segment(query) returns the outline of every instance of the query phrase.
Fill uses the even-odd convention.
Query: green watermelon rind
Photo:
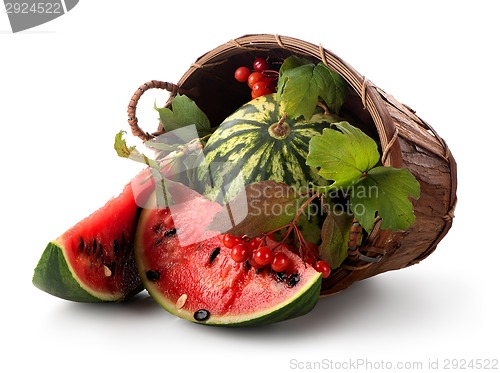
[[[35,269],[32,282],[38,288],[50,294],[63,299],[80,302],[102,302],[100,298],[91,294],[88,290],[84,289],[80,283],[76,280],[74,275],[69,267],[64,254],[62,248],[54,242],[49,242],[44,251]]]
[[[298,317],[309,313],[315,306],[319,299],[321,290],[322,278],[319,272],[315,273],[303,283],[299,290],[291,297],[280,303],[270,308],[265,309],[259,312],[227,316],[212,316],[206,321],[197,321],[193,316],[193,312],[188,311],[183,308],[179,309],[176,308],[176,300],[171,300],[167,299],[155,284],[146,278],[146,269],[144,267],[136,246],[136,261],[143,284],[150,295],[160,306],[170,313],[181,318],[192,322],[206,325],[230,327],[251,326],[255,326],[266,325]]]
[[[183,309],[176,309],[176,301],[170,301],[164,297],[157,287],[144,277],[143,281],[148,292],[151,296],[159,305],[170,313],[174,315],[192,322],[205,325],[229,327],[260,326],[283,321],[305,315],[311,311],[319,300],[322,280],[320,272],[310,278],[306,284],[302,286],[301,290],[283,302],[271,308],[266,309],[256,313],[243,314],[231,316],[212,316],[206,321],[198,321],[194,319],[192,312],[188,312]],[[144,270],[139,273],[145,273]]]
[[[68,264],[63,248],[53,241],[48,243],[34,271],[32,282],[39,289],[57,297],[71,301],[80,302],[96,303],[101,302],[115,302],[120,301],[142,290],[142,284],[130,294],[113,294],[97,292],[80,283]]]

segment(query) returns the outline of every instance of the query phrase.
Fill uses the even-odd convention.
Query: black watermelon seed
[[[176,228],[174,228],[166,230],[165,234],[164,232],[164,237],[168,237],[172,236],[176,234],[177,230]]]
[[[212,264],[220,252],[221,248],[220,247],[216,247],[211,253],[209,259],[210,264]]]
[[[274,275],[277,281],[282,282],[284,282],[286,279],[286,273],[284,272],[275,272]]]
[[[244,262],[244,266],[245,270],[249,271],[252,267],[248,260],[247,260]]]
[[[152,270],[148,270],[146,273],[146,278],[151,281],[158,281],[160,278],[160,273],[157,271]]]
[[[210,313],[208,310],[204,309],[198,309],[194,314],[194,319],[198,321],[205,321],[210,317]]]
[[[291,287],[295,287],[300,280],[300,276],[298,273],[294,273],[289,276],[287,280],[287,285]]]
[[[120,249],[119,242],[115,239],[113,242],[113,251],[116,256],[120,251]]]
[[[92,245],[92,253],[95,254],[97,249],[97,241],[94,237]]]
[[[80,239],[78,249],[78,253],[83,253],[85,247],[85,243],[82,237],[80,237]]]

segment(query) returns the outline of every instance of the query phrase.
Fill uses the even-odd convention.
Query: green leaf
[[[346,100],[349,92],[347,82],[336,72],[329,68],[321,62],[314,68],[314,78],[319,89],[319,96],[324,100],[326,105],[338,115],[343,104]]]
[[[300,66],[310,64],[312,62],[306,59],[293,55],[288,57],[283,61],[283,62],[280,68],[279,74],[280,76],[287,70]]]
[[[158,163],[152,159],[149,158],[145,155],[141,153],[136,150],[136,146],[127,146],[126,140],[122,137],[127,133],[124,131],[119,131],[115,136],[114,148],[118,156],[125,158],[130,159],[137,162],[142,163],[154,168],[158,168]]]
[[[160,120],[166,132],[172,131],[179,128],[190,125],[195,125],[200,137],[204,136],[210,133],[211,131],[210,121],[204,112],[197,106],[195,102],[185,95],[176,95],[172,101],[172,109],[166,108],[158,108],[155,103],[155,109],[159,112]]]
[[[222,232],[227,232],[236,236],[247,235],[250,237],[255,237],[265,233],[284,226],[290,223],[296,215],[301,205],[303,198],[296,193],[295,190],[286,184],[273,181],[255,182],[247,186],[231,201],[227,203],[224,207],[214,218],[206,229]]]
[[[280,110],[287,113],[290,118],[295,119],[303,116],[306,120],[311,117],[320,98],[324,100],[325,104],[336,113],[339,113],[341,107],[347,98],[348,92],[348,86],[346,81],[338,74],[321,62],[316,65],[304,59],[294,56],[290,56],[284,62],[280,70],[277,88],[277,99],[280,104]]]
[[[380,158],[376,142],[359,129],[351,125],[347,122],[343,121],[335,124],[339,131],[332,129],[324,129],[322,134],[311,138],[309,145],[309,152],[305,163],[310,166],[319,168],[319,175],[334,182],[328,189],[349,187],[357,182],[363,174],[369,170],[377,164]]]
[[[381,166],[372,169],[350,190],[350,208],[353,213],[365,230],[370,231],[373,225],[376,213],[382,218],[381,229],[404,230],[413,224],[415,220],[412,203],[408,197],[413,197],[416,201],[420,196],[420,185],[414,176],[406,168],[397,168]]]
[[[322,241],[319,247],[319,254],[322,260],[326,261],[332,269],[339,267],[348,255],[348,246],[350,229],[352,222],[352,215],[345,212],[332,211],[332,212],[328,214],[323,223],[321,234]]]
[[[287,116],[292,119],[296,119],[302,116],[307,119],[312,116],[318,102],[318,98],[319,90],[316,81],[313,77],[315,64],[308,64],[285,70],[279,78],[277,89],[277,99],[281,104],[280,109],[287,113]]]

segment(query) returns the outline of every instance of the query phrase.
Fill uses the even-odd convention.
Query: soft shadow
[[[57,32],[55,31],[43,31],[25,30],[14,33],[12,31],[8,30],[0,30],[0,34],[54,34]]]
[[[303,316],[269,325],[233,328],[229,327],[211,327],[213,333],[217,335],[248,339],[274,339],[282,341],[296,337],[303,339],[309,336],[313,338],[318,338],[322,333],[330,335],[336,332],[343,333],[349,331],[349,326],[356,322],[360,311],[370,308],[370,304],[376,301],[378,291],[377,286],[374,282],[367,281],[363,281],[352,285],[347,289],[339,293],[325,297],[320,298],[317,304],[313,310],[307,314]],[[206,328],[208,327],[200,324],[191,324],[190,328]]]
[[[45,320],[54,327],[67,327],[69,326],[96,323],[111,324],[127,320],[127,324],[136,319],[139,325],[145,319],[155,318],[162,316],[166,313],[146,291],[144,291],[123,302],[109,303],[83,303],[67,301],[61,301],[61,304],[57,306],[51,314],[49,320]]]
[[[359,312],[371,307],[371,303],[376,302],[378,290],[377,284],[371,281],[364,281],[354,284],[342,292],[320,299],[314,309],[306,315],[292,319],[269,325],[248,327],[216,327],[193,323],[180,319],[164,310],[145,290],[127,301],[115,303],[80,303],[65,301],[58,305],[45,321],[45,325],[65,333],[71,330],[85,333],[83,328],[87,325],[93,329],[97,327],[103,330],[109,330],[126,324],[128,329],[153,328],[167,330],[172,324],[182,322],[184,328],[193,333],[210,333],[214,338],[233,336],[234,338],[257,339],[267,338],[271,340],[282,340],[295,337],[315,337],[319,334],[337,332],[341,334],[348,331],[348,326],[355,322]]]

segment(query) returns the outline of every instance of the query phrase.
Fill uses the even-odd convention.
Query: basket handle
[[[136,115],[136,111],[139,100],[144,93],[150,89],[154,88],[166,90],[171,92],[172,97],[179,93],[184,94],[190,92],[182,88],[175,84],[167,82],[155,80],[152,80],[141,85],[132,96],[128,106],[128,122],[134,136],[139,137],[142,141],[147,141],[164,132],[161,130],[161,124],[156,132],[150,133],[143,131],[138,124],[138,119]]]

